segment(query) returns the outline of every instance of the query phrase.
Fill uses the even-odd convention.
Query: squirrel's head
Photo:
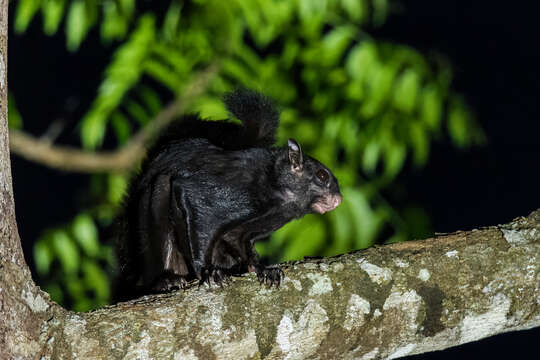
[[[279,172],[278,177],[279,187],[284,190],[284,197],[286,201],[293,202],[298,206],[306,213],[315,212],[321,214],[335,209],[341,202],[342,198],[337,180],[331,171],[317,160],[303,154],[301,147],[294,139],[289,139],[286,151],[286,155],[279,163]]]

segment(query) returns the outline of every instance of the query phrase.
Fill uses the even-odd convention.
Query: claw
[[[266,277],[266,286],[269,288],[271,288],[274,280],[273,276],[273,272],[269,272]]]
[[[263,285],[263,284],[270,288],[274,285],[279,289],[282,279],[283,275],[283,271],[278,267],[259,267],[257,270],[257,276],[260,284]]]
[[[203,271],[201,275],[201,279],[199,284],[201,285],[205,283],[209,286],[213,283],[221,287],[223,287],[224,282],[226,285],[230,283],[230,277],[223,269],[217,268],[208,268]]]
[[[262,285],[265,281],[265,276],[264,269],[257,269],[256,271],[258,282],[259,280],[260,285]]]
[[[224,275],[222,270],[220,269],[215,269],[212,275],[214,283],[221,287],[223,287],[223,281]]]
[[[202,271],[200,280],[199,285],[200,286],[207,284],[209,287],[210,285],[210,272],[207,268]]]

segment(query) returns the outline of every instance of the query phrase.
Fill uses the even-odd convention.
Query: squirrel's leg
[[[253,218],[235,226],[225,232],[216,238],[209,254],[211,256],[210,263],[215,267],[228,269],[233,267],[242,268],[243,271],[253,271],[257,273],[258,278],[261,283],[265,283],[270,286],[274,285],[279,286],[283,277],[283,272],[277,265],[267,266],[261,265],[254,247],[255,242],[266,238],[274,231],[278,229],[291,220],[291,216],[286,210],[280,209],[272,209],[261,215]]]
[[[158,175],[153,182],[150,199],[149,214],[149,241],[148,246],[153,256],[152,271],[153,277],[149,286],[151,291],[158,292],[165,292],[184,287],[189,273],[189,268],[186,260],[185,255],[178,246],[179,241],[177,238],[183,231],[175,231],[177,227],[185,229],[184,220],[171,215],[171,180],[169,175]],[[185,234],[184,238],[180,240],[185,242]]]

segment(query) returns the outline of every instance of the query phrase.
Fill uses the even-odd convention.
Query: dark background
[[[476,1],[422,1],[403,2],[398,12],[393,14],[383,28],[372,31],[373,37],[409,45],[425,53],[443,53],[453,66],[456,90],[462,93],[473,109],[487,136],[488,142],[485,146],[459,152],[444,140],[434,146],[427,166],[420,170],[409,168],[397,180],[406,191],[403,200],[417,203],[424,207],[431,218],[434,232],[448,232],[507,222],[517,216],[526,215],[540,207],[539,132],[540,105],[537,100],[540,95],[540,36],[537,10],[532,1],[519,3]],[[43,40],[39,21],[34,23],[24,37],[9,33],[9,86],[17,96],[16,102],[25,122],[25,130],[37,135],[42,134],[54,119],[64,119],[69,124],[58,142],[68,144],[76,139],[74,125],[88,107],[100,82],[102,73],[112,49],[105,49],[99,44],[98,34],[94,31],[76,55],[67,53],[63,34]],[[12,160],[17,219],[27,261],[31,266],[32,243],[46,227],[68,221],[86,201],[87,176],[61,173],[23,160],[14,156]],[[438,353],[417,356],[413,358],[447,359],[457,357],[468,358],[480,355],[495,359],[511,357],[528,358],[537,351],[540,329],[498,336]]]

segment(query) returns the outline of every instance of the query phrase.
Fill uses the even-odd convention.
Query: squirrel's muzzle
[[[323,214],[336,208],[340,204],[342,200],[342,196],[338,193],[339,194],[330,194],[322,197],[316,202],[312,205],[313,210],[319,214]]]

